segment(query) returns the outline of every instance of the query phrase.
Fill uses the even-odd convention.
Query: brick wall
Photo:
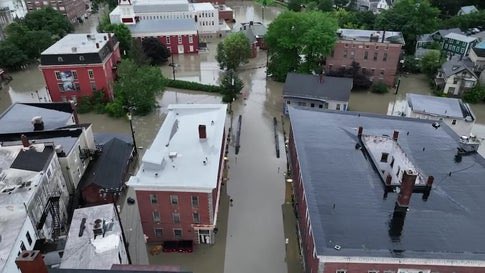
[[[193,212],[198,212],[200,220],[200,224],[210,224],[209,213],[209,209],[210,205],[208,199],[208,193],[194,192],[176,192],[154,191],[141,191],[137,190],[136,193],[144,234],[148,236],[148,243],[160,242],[168,240],[176,240],[174,229],[181,229],[182,233],[181,240],[196,240],[196,235],[193,230],[192,225],[194,224],[193,217]],[[158,211],[160,216],[160,222],[155,222],[153,218],[153,212]],[[198,206],[192,206],[192,196],[198,196],[199,200]],[[178,205],[172,204],[170,198],[171,194],[178,197]],[[152,204],[149,194],[156,194],[158,203]],[[173,213],[178,213],[180,217],[180,223],[174,223]],[[155,233],[155,228],[162,228],[162,237],[157,237]]]
[[[396,44],[372,42],[348,41],[338,41],[335,46],[332,55],[326,58],[326,70],[337,70],[341,67],[345,66],[348,67],[355,61],[359,63],[362,70],[368,74],[373,81],[377,81],[381,80],[390,86],[394,85],[396,80],[396,75],[401,53],[401,44]]]
[[[190,35],[179,35],[161,36],[158,37],[161,43],[165,45],[171,52],[175,54],[192,53],[197,53],[199,49],[198,45],[199,43],[199,38],[197,34],[192,34]],[[181,43],[179,43],[179,36],[181,37]],[[183,52],[180,50],[183,46]]]
[[[308,273],[317,273],[319,262],[315,252],[313,235],[307,213],[307,208],[306,199],[304,195],[304,190],[301,178],[298,159],[294,143],[293,133],[290,127],[289,144],[289,149],[291,164],[291,170],[292,174],[296,208],[298,216],[298,223],[300,234],[301,246],[303,251],[305,267],[305,271]]]
[[[370,271],[378,271],[379,273],[383,273],[387,271],[395,273],[400,269],[408,269],[427,270],[431,270],[432,273],[481,273],[485,272],[485,268],[471,267],[463,267],[441,266],[417,265],[395,264],[360,264],[338,263],[325,263],[324,269],[323,273],[335,273],[339,270],[346,270],[346,273],[366,273]]]

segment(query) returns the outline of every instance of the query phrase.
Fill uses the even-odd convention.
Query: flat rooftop
[[[194,11],[207,11],[216,10],[216,9],[212,3],[206,2],[202,2],[204,3],[192,3],[191,6],[192,6]]]
[[[37,116],[41,116],[44,123],[44,130],[50,130],[69,125],[74,123],[72,116],[72,110],[69,103],[14,103],[0,115],[0,133],[12,133],[33,131],[32,119]]]
[[[20,204],[18,205],[0,206],[0,233],[1,237],[0,244],[0,271],[4,273],[4,268],[8,260],[7,260],[14,245],[25,222],[26,221],[30,221],[27,216],[24,205]]]
[[[462,41],[465,42],[471,42],[477,39],[476,37],[468,36],[461,34],[452,32],[443,37],[446,38]]]
[[[430,115],[463,119],[470,117],[472,122],[475,118],[469,106],[460,99],[430,96],[410,93],[406,94],[407,102],[410,108],[416,113],[420,113]]]
[[[19,204],[29,204],[38,186],[42,183],[39,169],[42,170],[50,160],[54,151],[51,147],[47,147],[42,144],[36,144],[34,149],[25,149],[21,146],[14,146],[0,147],[0,206],[4,205]]]
[[[339,39],[344,40],[366,42],[370,42],[371,36],[379,36],[378,42],[391,43],[405,44],[405,42],[401,32],[391,31],[383,31],[371,30],[349,29],[339,29],[337,32]],[[383,36],[384,34],[384,40]]]
[[[485,234],[482,229],[485,224],[485,215],[483,211],[485,204],[483,183],[485,175],[485,159],[476,153],[464,156],[460,162],[454,160],[459,144],[459,136],[443,122],[436,130],[432,125],[433,121],[363,113],[334,111],[313,111],[289,107],[292,130],[300,167],[317,254],[322,256],[400,258],[447,260],[455,259],[481,261],[485,260]],[[434,176],[434,183],[428,200],[424,201],[421,193],[413,193],[401,235],[397,241],[390,236],[390,223],[398,193],[390,192],[385,199],[383,184],[379,175],[362,149],[355,149],[358,142],[357,131],[359,126],[363,127],[363,134],[373,136],[393,135],[393,129],[400,132],[397,143],[414,165],[425,174]],[[338,245],[340,250],[334,249]]]
[[[166,0],[162,1],[158,0],[139,0],[134,3],[133,8],[135,13],[139,15],[144,13],[148,13],[152,14],[158,12],[189,12],[189,2],[186,0]]]
[[[60,268],[87,269],[110,269],[112,265],[120,263],[120,257],[126,256],[124,245],[122,240],[121,229],[113,204],[103,205],[76,209],[73,215],[63,256],[61,262]],[[99,235],[95,238],[93,230],[96,224],[97,220],[100,227],[104,226],[104,235]],[[85,219],[85,227],[80,237],[81,222]]]
[[[69,34],[65,36],[54,44],[45,50],[40,54],[45,55],[72,54],[91,53],[98,53],[109,40],[104,38],[106,38],[108,34],[106,33],[85,33],[83,34]],[[100,47],[96,47],[96,43],[98,43]],[[72,49],[75,48],[75,50]]]
[[[210,192],[216,187],[219,170],[219,165],[224,133],[227,105],[223,104],[177,104],[168,106],[168,114],[151,146],[144,154],[138,173],[130,178],[128,185],[137,188],[158,188],[162,190],[193,191]],[[205,125],[207,138],[199,140],[199,125]]]

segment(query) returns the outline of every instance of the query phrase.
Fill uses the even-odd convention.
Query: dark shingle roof
[[[473,71],[474,64],[473,63],[468,57],[463,57],[456,55],[446,62],[441,66],[441,70],[444,74],[446,78],[450,77],[450,76],[460,72],[466,70],[470,73],[475,77],[477,78],[477,77]]]
[[[485,259],[485,233],[484,194],[485,160],[478,154],[465,155],[459,163],[454,160],[458,145],[458,135],[450,128],[443,123],[436,130],[432,125],[433,121],[351,112],[329,111],[325,112],[305,110],[289,107],[292,130],[308,206],[308,211],[316,247],[317,255],[340,256],[351,256],[456,259]],[[392,135],[393,130],[400,131],[398,143],[416,167],[426,176],[432,175],[436,178],[428,201],[422,200],[422,193],[413,193],[400,240],[391,240],[389,233],[389,225],[393,212],[397,194],[391,192],[383,199],[383,184],[380,177],[362,151],[355,148],[358,141],[357,129],[361,125],[364,129],[364,135]],[[341,246],[340,250],[333,249],[337,244]]]
[[[45,130],[49,130],[56,129],[65,125],[72,121],[72,111],[70,103],[13,103],[6,111],[0,115],[0,133],[9,133],[33,131],[32,118],[36,116],[41,116],[43,120]]]
[[[14,161],[10,167],[13,168],[18,169],[38,172],[43,170],[49,161],[54,151],[52,147],[46,146],[42,152],[37,151],[33,148],[26,150],[21,150]]]
[[[302,74],[290,72],[287,76],[283,89],[283,96],[288,97],[301,97],[311,99],[331,100],[344,101],[348,101],[349,99],[353,83],[353,79],[347,78],[333,77],[323,76],[322,81],[320,79],[320,75],[316,75]]]
[[[406,96],[408,104],[414,112],[419,113],[424,113],[430,115],[434,115],[447,117],[451,117],[463,119],[467,117],[474,119],[473,115],[468,107],[461,99],[453,98],[439,97],[423,95],[419,94],[407,93]]]
[[[124,141],[115,137],[103,145],[101,155],[93,163],[94,165],[87,172],[86,178],[83,180],[81,188],[83,188],[91,184],[95,184],[103,188],[120,188],[124,182],[123,177],[124,174],[133,150],[132,144]]]

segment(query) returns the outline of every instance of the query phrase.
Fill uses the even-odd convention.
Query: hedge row
[[[190,90],[207,92],[214,93],[222,93],[222,88],[218,86],[214,85],[210,85],[198,83],[196,82],[177,80],[167,80],[166,82],[166,86],[169,87],[181,89],[185,89]]]

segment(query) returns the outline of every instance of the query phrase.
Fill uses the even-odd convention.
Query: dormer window
[[[56,58],[58,59],[58,62],[63,62],[63,58],[61,57]]]
[[[382,153],[381,156],[381,160],[379,161],[383,162],[387,162],[388,161],[389,153]]]

